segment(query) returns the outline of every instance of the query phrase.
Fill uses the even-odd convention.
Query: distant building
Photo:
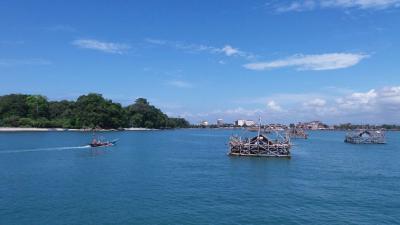
[[[251,120],[246,120],[245,122],[246,126],[255,126],[256,125],[255,121]]]
[[[200,124],[202,126],[208,126],[209,124],[209,122],[207,121],[201,121]]]
[[[217,126],[223,126],[224,124],[224,123],[223,119],[217,119]]]
[[[312,122],[298,123],[296,126],[303,129],[314,130],[318,130],[330,128],[328,126],[319,121],[310,121]]]
[[[235,122],[235,126],[244,126],[246,124],[246,120],[245,120],[239,119],[241,120],[236,120]]]
[[[254,126],[257,124],[252,120],[245,120],[239,119],[241,120],[236,120],[235,122],[235,126]]]

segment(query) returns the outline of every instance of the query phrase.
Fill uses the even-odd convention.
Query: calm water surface
[[[295,140],[291,159],[240,158],[227,156],[227,142],[232,130],[218,130],[197,129],[143,132],[110,132],[101,134],[108,139],[120,138],[119,144],[114,147],[95,149],[81,147],[90,141],[91,133],[67,132],[44,132],[0,133],[0,225],[85,224],[227,224],[397,224],[400,219],[400,133],[394,132],[387,133],[387,145],[352,145],[343,142],[344,132],[311,132],[309,140]]]

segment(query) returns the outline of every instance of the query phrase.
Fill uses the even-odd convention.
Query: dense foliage
[[[185,119],[179,118],[170,118],[159,109],[151,105],[146,99],[142,98],[137,99],[134,104],[124,107],[120,104],[104,98],[99,94],[90,94],[81,96],[75,101],[48,101],[46,97],[39,95],[12,94],[3,96],[0,96],[0,126],[19,127],[42,127],[49,128],[53,127],[72,128],[95,128],[114,129],[126,127],[166,128],[188,127],[189,123]]]
[[[346,130],[365,129],[377,129],[396,130],[400,130],[400,126],[398,125],[391,125],[387,124],[379,125],[372,125],[368,124],[360,125],[356,124],[346,123],[347,124],[334,125],[334,129],[341,130]]]

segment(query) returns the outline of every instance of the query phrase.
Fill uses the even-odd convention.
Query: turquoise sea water
[[[228,136],[238,131],[224,130],[193,129],[143,132],[107,132],[101,134],[108,139],[120,138],[119,144],[114,147],[95,149],[81,147],[90,141],[92,133],[68,132],[44,132],[0,133],[0,225],[85,224],[237,224],[397,224],[400,218],[400,132],[388,132],[386,145],[352,145],[343,142],[344,132],[311,132],[309,140],[294,140],[295,145],[292,150],[292,159],[241,158],[226,156]]]

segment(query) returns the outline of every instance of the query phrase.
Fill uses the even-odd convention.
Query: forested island
[[[96,128],[105,129],[115,129],[131,127],[152,128],[156,129],[165,128],[184,128],[190,126],[189,122],[182,118],[170,118],[159,109],[152,105],[144,98],[139,98],[132,104],[124,107],[120,104],[104,98],[101,94],[91,93],[79,97],[74,101],[63,100],[61,101],[49,101],[47,97],[40,95],[12,94],[0,96],[0,127],[24,127],[47,128],[87,129],[92,129]]]

